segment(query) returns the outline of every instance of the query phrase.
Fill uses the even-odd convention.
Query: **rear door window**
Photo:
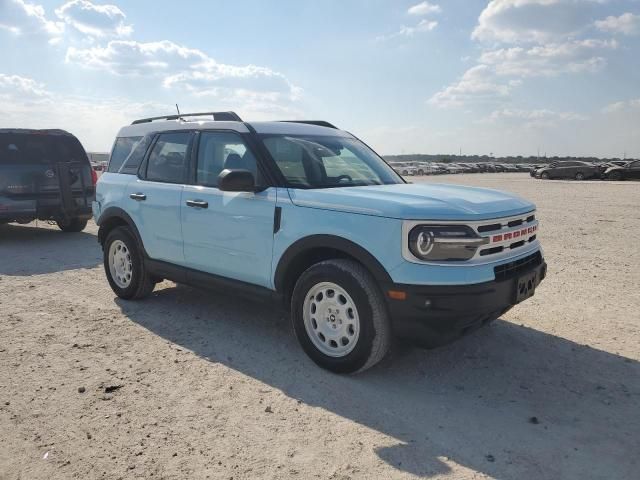
[[[177,132],[175,133],[166,133],[160,134],[150,153],[147,165],[146,174],[146,179],[150,181],[169,183],[184,183],[188,149],[192,138],[192,132]]]
[[[107,172],[118,172],[125,161],[135,148],[141,139],[142,137],[138,136],[136,137],[121,137],[117,138],[113,148]]]

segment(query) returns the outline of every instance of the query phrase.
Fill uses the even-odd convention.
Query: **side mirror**
[[[218,175],[218,187],[221,191],[236,192],[256,192],[255,178],[249,170],[234,169],[225,169]]]

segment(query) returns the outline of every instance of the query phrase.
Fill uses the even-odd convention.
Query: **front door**
[[[251,171],[260,183],[256,158],[238,133],[224,131],[209,131],[200,133],[198,151],[195,157],[196,165],[195,185],[186,185],[182,193],[181,209],[185,264],[193,269],[266,287],[271,287],[271,266],[273,239],[273,227],[276,198],[275,188],[269,188],[257,193],[233,192],[222,192],[217,187],[218,174],[224,169],[245,169]]]

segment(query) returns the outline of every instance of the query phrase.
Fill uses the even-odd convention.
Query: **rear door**
[[[184,264],[182,227],[180,220],[180,202],[188,167],[189,158],[194,134],[188,130],[178,132],[164,132],[157,135],[142,166],[136,179],[127,185],[125,193],[125,209],[135,222],[141,236],[147,254],[153,259],[178,264]]]
[[[260,185],[262,181],[255,155],[240,135],[230,131],[206,131],[200,133],[197,156],[194,155],[195,173],[192,185],[188,185],[183,189],[181,206],[185,261],[187,266],[193,269],[269,288],[271,287],[271,267],[276,196],[275,188],[268,188],[259,192],[223,192],[218,189],[218,175],[224,168],[250,170]]]
[[[576,168],[575,163],[571,162],[565,162],[559,164],[557,171],[557,177],[562,178],[573,178],[575,174]]]

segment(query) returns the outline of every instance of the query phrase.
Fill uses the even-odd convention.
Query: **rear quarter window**
[[[118,172],[125,161],[133,151],[142,138],[143,137],[121,137],[117,138],[112,151],[107,171],[110,172]]]
[[[148,135],[141,138],[136,144],[131,152],[125,160],[118,173],[125,174],[136,175],[140,166],[151,143],[153,137],[152,135]]]

